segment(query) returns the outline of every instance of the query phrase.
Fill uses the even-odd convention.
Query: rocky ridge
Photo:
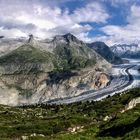
[[[20,44],[17,43],[15,48],[0,57],[0,104],[12,105],[16,106],[17,105],[37,103],[46,102],[50,100],[61,98],[68,97],[76,96],[87,90],[92,89],[96,90],[103,87],[107,86],[110,77],[106,74],[106,70],[112,66],[98,54],[93,50],[87,47],[85,43],[79,40],[71,34],[66,34],[66,35],[54,37],[51,41],[40,40],[36,40],[31,34],[29,40],[24,41]]]

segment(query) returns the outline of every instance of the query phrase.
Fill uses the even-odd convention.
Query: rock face
[[[0,56],[4,55],[17,48],[23,44],[23,42],[24,44],[26,39],[24,38],[20,38],[14,39],[10,38],[6,38],[3,36],[1,36],[0,39]]]
[[[125,109],[126,110],[132,109],[133,108],[138,104],[140,104],[140,97],[134,99],[132,99],[128,104]]]
[[[118,64],[123,63],[123,61],[120,57],[115,54],[117,53],[113,53],[109,47],[103,42],[94,42],[86,45],[89,45],[87,46],[93,49],[98,53],[105,59],[109,62],[113,64]]]
[[[121,57],[134,58],[140,58],[140,48],[138,44],[128,44],[130,45],[126,44],[118,44],[117,46],[117,44],[113,46],[112,45],[111,49],[114,53]]]
[[[80,94],[84,91],[91,89],[97,89],[105,87],[109,81],[109,77],[105,74],[106,70],[112,66],[98,54],[93,50],[87,47],[85,43],[79,40],[74,36],[70,34],[67,34],[63,36],[57,36],[53,39],[49,41],[42,40],[38,41],[31,35],[29,40],[22,43],[17,47],[11,51],[0,57],[0,104],[13,105],[17,105],[37,103],[45,102],[54,99],[76,96]]]
[[[103,73],[97,73],[94,81],[92,85],[93,89],[97,89],[98,91],[98,89],[106,87],[110,80],[110,78],[107,74]]]

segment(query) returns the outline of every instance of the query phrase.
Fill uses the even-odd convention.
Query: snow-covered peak
[[[140,54],[138,54],[140,51],[140,45],[136,44],[132,43],[134,44],[115,44],[115,45],[111,47],[111,50],[116,54],[122,57],[127,57],[128,55],[128,57],[132,56],[136,56],[136,57]]]

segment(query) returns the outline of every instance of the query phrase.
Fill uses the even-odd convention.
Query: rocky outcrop
[[[124,110],[121,112],[124,112],[128,110],[132,109],[138,104],[140,104],[140,97],[138,97],[133,99],[126,105],[126,106]]]
[[[106,87],[109,83],[110,82],[110,78],[107,74],[103,73],[97,73],[94,81],[92,84],[92,88],[98,90],[98,89]]]
[[[82,132],[84,127],[85,126],[76,126],[72,127],[70,127],[66,130],[71,133]]]

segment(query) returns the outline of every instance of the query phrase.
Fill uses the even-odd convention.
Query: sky
[[[51,38],[56,35],[62,35],[67,33],[71,33],[80,39],[86,42],[102,41],[106,43],[107,45],[111,46],[115,44],[121,44],[140,43],[140,0],[0,0],[0,36],[4,36],[8,38],[26,37],[30,34],[43,39],[47,38]]]

